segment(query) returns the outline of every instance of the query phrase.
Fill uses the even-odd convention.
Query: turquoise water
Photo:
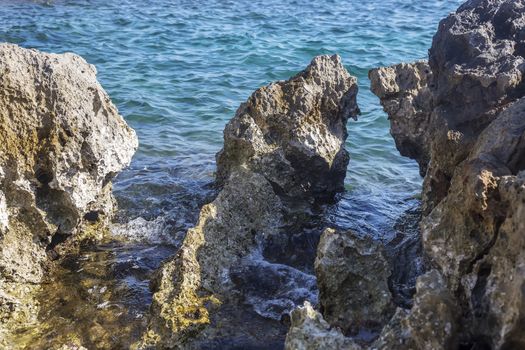
[[[129,124],[139,133],[140,147],[130,170],[124,173],[117,182],[117,194],[130,217],[141,216],[149,220],[162,215],[174,216],[173,209],[198,208],[203,185],[213,179],[214,155],[222,146],[222,130],[237,108],[255,89],[274,80],[286,79],[306,66],[314,55],[338,53],[350,72],[358,77],[360,86],[359,103],[363,113],[358,122],[349,121],[348,147],[352,157],[346,181],[349,193],[345,194],[338,217],[355,219],[356,211],[362,212],[363,225],[372,210],[392,218],[399,216],[399,201],[418,194],[421,181],[414,162],[400,157],[388,132],[388,122],[376,98],[368,89],[367,71],[372,68],[425,57],[439,20],[457,7],[460,1],[373,0],[293,1],[270,0],[260,1],[176,1],[166,0],[144,1],[81,0],[67,1],[4,1],[0,2],[0,40],[52,52],[75,52],[97,67],[99,79]],[[367,201],[356,206],[349,198],[353,193]],[[173,219],[180,227],[185,219],[176,215]]]
[[[395,240],[400,220],[418,216],[411,214],[417,206],[421,182],[416,163],[399,155],[388,132],[389,125],[376,97],[369,92],[368,69],[425,57],[439,20],[458,7],[461,1],[381,0],[284,1],[280,0],[196,1],[159,0],[143,1],[84,0],[68,1],[0,1],[0,40],[51,52],[75,52],[97,67],[99,79],[127,121],[139,134],[140,146],[130,168],[121,174],[115,182],[115,192],[121,208],[115,233],[156,246],[176,245],[194,221],[201,205],[212,198],[210,186],[215,166],[214,154],[222,147],[222,130],[237,108],[256,88],[275,80],[286,79],[305,67],[315,55],[338,53],[351,74],[358,77],[360,88],[358,102],[363,113],[357,122],[350,121],[347,146],[352,156],[346,179],[347,190],[338,203],[329,209],[326,220],[332,225],[358,230],[388,244]],[[147,282],[138,289],[140,302],[148,302]]]

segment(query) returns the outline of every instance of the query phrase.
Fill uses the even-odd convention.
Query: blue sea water
[[[130,167],[115,180],[115,192],[121,208],[116,233],[156,245],[179,242],[188,227],[192,226],[200,206],[210,199],[215,162],[214,155],[222,147],[222,130],[237,108],[255,89],[272,81],[286,79],[304,68],[315,55],[338,53],[351,74],[357,76],[360,88],[358,100],[362,114],[357,122],[349,121],[347,148],[352,156],[345,183],[347,190],[329,212],[329,220],[333,225],[351,228],[386,242],[395,236],[395,221],[417,205],[421,182],[416,163],[400,156],[389,133],[389,123],[376,98],[369,90],[368,69],[425,58],[439,20],[458,7],[460,0],[336,0],[324,1],[290,0],[210,0],[134,0],[102,0],[12,1],[0,0],[0,40],[50,52],[75,52],[97,67],[99,79],[126,120],[138,132],[140,147]]]

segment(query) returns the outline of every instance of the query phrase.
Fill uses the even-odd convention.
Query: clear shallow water
[[[368,90],[367,70],[375,67],[424,58],[439,20],[457,7],[461,1],[372,0],[292,1],[271,0],[259,1],[175,1],[163,0],[141,1],[88,0],[64,1],[0,1],[0,40],[52,52],[75,52],[97,67],[99,79],[127,121],[139,134],[140,146],[131,166],[115,180],[115,192],[121,208],[115,233],[133,240],[145,239],[145,243],[162,250],[166,244],[177,244],[195,220],[200,206],[213,198],[209,185],[213,178],[215,153],[222,147],[222,128],[253,90],[274,80],[286,79],[305,67],[315,55],[339,53],[349,71],[359,79],[360,89],[358,101],[363,114],[357,122],[350,121],[347,146],[352,156],[346,180],[347,190],[338,204],[330,208],[325,220],[330,224],[372,235],[387,245],[399,245],[399,233],[405,212],[417,206],[421,182],[415,162],[400,157],[388,132],[388,122],[375,96]],[[107,267],[122,258],[122,248],[104,256]],[[134,272],[120,273],[110,270],[123,284]],[[160,253],[148,272],[155,268],[166,255]],[[140,257],[145,247],[138,243],[134,255]],[[146,291],[139,303],[148,303]]]

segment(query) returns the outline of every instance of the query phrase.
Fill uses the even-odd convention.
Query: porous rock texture
[[[115,207],[111,192],[111,180],[121,170],[128,165],[138,145],[136,134],[125,122],[96,79],[96,69],[79,56],[67,53],[60,55],[25,49],[11,44],[0,44],[0,326],[4,332],[9,321],[16,319],[16,324],[35,316],[36,306],[31,296],[33,291],[52,268],[50,261],[58,258],[63,250],[82,239],[97,239],[103,235]]]
[[[288,80],[272,83],[255,91],[246,102],[242,104],[224,130],[224,148],[217,154],[217,182],[222,185],[228,178],[231,172],[240,167],[244,167],[261,174],[270,182],[281,196],[318,200],[331,200],[335,194],[344,190],[343,183],[350,157],[344,146],[347,135],[346,125],[348,118],[356,118],[359,113],[356,100],[358,90],[355,78],[351,76],[343,66],[339,56],[317,56],[305,70]]]
[[[140,346],[144,348],[153,347],[184,347],[184,342],[197,335],[210,323],[211,313],[230,297],[231,283],[229,272],[231,267],[255,248],[259,239],[274,234],[280,225],[281,203],[267,180],[261,175],[246,171],[233,173],[221,192],[213,202],[204,206],[201,210],[197,225],[189,230],[178,253],[158,270],[153,287],[155,291],[151,308],[149,330]]]
[[[325,199],[344,189],[343,183],[349,157],[343,146],[347,136],[346,123],[349,117],[356,117],[358,110],[355,99],[357,91],[356,79],[349,75],[338,56],[320,56],[315,58],[305,70],[289,80],[271,84],[256,91],[238,110],[235,116],[226,126],[224,134],[224,148],[217,156],[217,183],[221,189],[216,199],[202,208],[197,225],[188,231],[180,251],[160,268],[153,284],[154,294],[148,330],[136,348],[198,348],[203,341],[210,342],[217,333],[227,332],[221,328],[220,309],[235,302],[240,291],[234,288],[230,272],[255,250],[262,250],[261,246],[268,237],[278,235],[283,224],[283,214],[291,212],[287,206],[296,201],[311,203]]]
[[[353,342],[350,338],[345,337],[339,330],[330,326],[323,318],[321,314],[312,307],[310,303],[306,302],[305,304],[292,311],[291,316],[291,325],[285,343],[285,350],[315,350],[322,349],[345,350],[359,350],[362,348]]]
[[[525,67],[525,0],[470,0],[441,22],[429,54],[430,78],[425,86],[419,87],[423,94],[430,95],[432,110],[420,115],[421,123],[428,123],[427,134],[419,139],[429,143],[419,145],[420,149],[430,149],[430,160],[424,181],[423,198],[423,215],[421,226],[423,245],[430,262],[443,281],[459,312],[456,319],[436,324],[435,334],[452,332],[446,343],[436,344],[429,339],[415,348],[452,348],[456,347],[506,349],[525,347],[525,308],[524,231],[523,214],[525,210],[524,192],[525,148],[525,86],[523,78]],[[395,81],[403,80],[402,72],[396,67],[378,69],[370,74],[376,79],[376,93],[382,98],[388,95],[388,87]],[[420,137],[417,133],[411,134],[409,117],[404,121],[388,105],[402,104],[406,95],[417,95],[412,86],[404,93],[391,94],[385,110],[391,118],[405,122],[406,135],[393,135],[401,140]],[[403,319],[402,325],[417,315],[413,308]],[[438,305],[450,297],[438,296],[434,304]],[[418,295],[426,292],[423,284],[418,287]]]
[[[357,334],[362,329],[380,331],[382,327],[390,318],[395,310],[388,284],[388,279],[391,273],[389,265],[383,256],[381,245],[369,237],[360,237],[351,231],[339,232],[332,229],[326,229],[322,235],[319,243],[315,265],[319,294],[319,299],[324,317],[331,325],[339,328],[347,335]]]
[[[378,96],[384,109],[387,113],[390,121],[390,131],[396,143],[396,147],[402,155],[416,160],[419,164],[421,176],[425,176],[430,158],[430,149],[431,139],[428,131],[432,107],[432,97],[429,87],[432,74],[427,61],[419,61],[411,64],[403,63],[390,67],[383,67],[371,70],[369,74],[372,92]]]

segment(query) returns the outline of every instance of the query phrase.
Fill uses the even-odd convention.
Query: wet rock
[[[318,311],[314,310],[310,303],[306,302],[304,306],[296,308],[291,314],[291,326],[286,338],[285,347],[286,350],[312,350],[323,349],[346,350],[361,350],[360,346],[342,334],[340,330],[333,328],[324,320],[322,315]]]
[[[194,337],[210,323],[210,313],[232,297],[232,282],[230,278],[230,269],[257,246],[257,242],[266,236],[274,234],[280,226],[281,214],[281,203],[269,182],[261,175],[244,171],[233,173],[223,189],[212,203],[204,206],[201,211],[198,224],[188,231],[182,246],[176,256],[159,269],[153,288],[155,292],[152,303],[149,330],[141,347],[178,347],[190,338]]]
[[[246,326],[239,323],[243,316],[238,314],[239,302],[260,297],[273,299],[277,305],[268,304],[268,310],[253,310],[260,315],[276,317],[292,307],[288,304],[309,297],[309,293],[281,295],[279,288],[261,293],[237,285],[253,277],[248,283],[263,286],[268,282],[262,277],[239,274],[264,269],[264,264],[253,257],[257,254],[262,259],[264,243],[279,235],[284,223],[284,214],[293,212],[294,203],[301,202],[300,209],[317,200],[326,199],[342,189],[348,158],[344,145],[347,118],[357,116],[358,110],[355,100],[357,89],[356,80],[344,69],[338,56],[320,56],[315,58],[305,71],[287,81],[271,84],[256,91],[247,102],[241,105],[236,115],[226,126],[224,148],[217,156],[218,167],[217,180],[221,190],[215,200],[202,208],[197,225],[188,231],[180,251],[159,270],[153,286],[154,293],[149,328],[138,348],[205,348],[228,344],[246,344],[244,339],[235,339],[231,325]],[[272,270],[274,278],[283,278],[282,284],[304,283],[309,286],[312,280],[291,269]],[[271,336],[279,335],[280,329],[276,329]],[[230,337],[231,343],[223,342]]]
[[[431,122],[432,98],[429,86],[432,74],[428,62],[420,61],[410,64],[403,63],[393,66],[374,69],[369,72],[372,92],[379,97],[382,105],[390,120],[390,131],[396,143],[396,147],[402,155],[416,160],[419,164],[421,176],[425,175],[430,159],[430,152],[431,136],[428,131]]]
[[[525,86],[523,82],[525,30],[525,2],[505,0],[470,0],[441,22],[429,54],[429,63],[432,73],[431,83],[429,87],[432,109],[427,137],[430,145],[430,163],[424,180],[423,199],[424,210],[421,225],[423,246],[432,266],[439,271],[449,295],[453,297],[458,309],[458,320],[451,343],[434,343],[430,340],[418,343],[418,335],[409,334],[405,339],[416,348],[448,348],[452,347],[505,349],[523,347],[525,327],[523,314],[525,275],[523,268],[523,190],[523,171],[525,167]],[[414,308],[399,320],[397,337],[406,333],[410,328],[406,320],[413,319],[414,325],[424,329],[424,320],[419,317],[417,304],[419,296],[431,292],[423,284],[418,287]],[[441,322],[433,328],[444,339],[448,324]],[[387,91],[389,79],[379,77],[382,91]],[[434,311],[438,310],[439,303],[435,301]]]
[[[414,304],[410,311],[399,308],[390,323],[384,328],[380,338],[370,347],[374,349],[401,349],[425,350],[452,349],[457,348],[458,340],[458,308],[455,299],[448,289],[444,280],[437,270],[432,270],[419,277],[416,286],[417,291],[414,300]]]
[[[96,79],[96,69],[80,57],[73,54],[56,55],[25,49],[9,44],[0,44],[0,155],[0,283],[37,285],[50,269],[47,251],[60,254],[64,241],[70,244],[81,239],[96,239],[102,236],[115,207],[111,192],[111,179],[128,164],[137,147],[137,139],[133,130],[129,128]],[[86,213],[98,213],[95,220],[86,220]],[[18,306],[32,301],[29,296],[23,300],[19,299]],[[9,303],[8,299],[0,297],[0,304]]]
[[[345,232],[337,232],[331,229],[326,229],[320,239],[315,266],[323,316],[331,325],[339,328],[347,335],[355,335],[363,330],[380,333],[382,327],[390,318],[395,310],[388,284],[388,279],[391,273],[389,265],[383,255],[381,245],[369,237],[360,237],[351,231]]]
[[[356,118],[359,112],[356,101],[357,89],[356,79],[349,74],[343,66],[339,56],[317,56],[306,69],[289,80],[270,84],[255,91],[246,103],[242,104],[224,130],[224,148],[217,154],[217,182],[223,185],[233,170],[243,167],[263,175],[274,187],[278,194],[296,198],[330,200],[336,193],[344,190],[344,180],[349,159],[349,155],[344,146],[347,135],[346,124],[349,117]]]

